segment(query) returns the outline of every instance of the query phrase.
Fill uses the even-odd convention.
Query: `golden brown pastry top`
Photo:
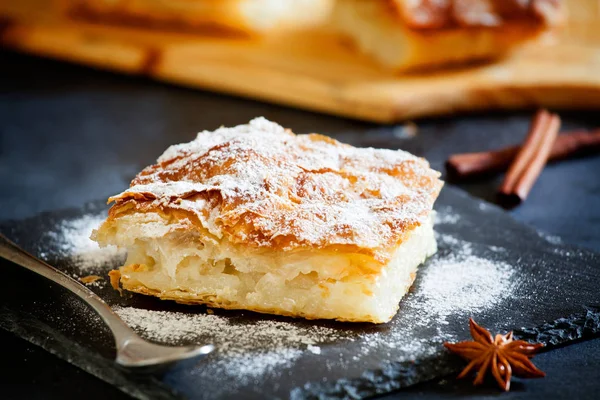
[[[115,201],[108,218],[116,218],[123,213],[153,211],[170,212],[178,218],[183,214],[194,224],[200,224],[216,237],[225,237],[233,242],[256,247],[273,248],[286,251],[301,248],[324,248],[358,252],[371,255],[381,262],[386,261],[390,250],[402,241],[406,233],[420,224],[428,215],[443,184],[439,179],[439,173],[431,169],[426,161],[403,151],[356,148],[317,134],[297,135],[263,118],[256,118],[246,125],[199,133],[195,141],[170,147],[158,160],[157,164],[147,167],[133,180],[130,189],[108,200]]]
[[[561,0],[388,0],[410,28],[419,29],[438,29],[460,27],[498,27],[510,22],[519,21],[527,23],[536,23],[551,26],[559,23],[562,19],[562,7]]]

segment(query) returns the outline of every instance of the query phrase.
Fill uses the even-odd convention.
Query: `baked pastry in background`
[[[185,29],[216,29],[248,34],[258,34],[290,29],[304,28],[320,24],[328,17],[334,0],[170,0],[62,0],[66,5],[67,12],[75,16],[110,23],[127,23],[150,27]]]
[[[263,118],[256,118],[246,125],[199,133],[195,141],[170,147],[155,164],[144,169],[133,181],[129,189],[109,199],[113,203],[108,218],[92,237],[101,245],[116,245],[129,251],[125,265],[111,275],[127,290],[191,304],[196,303],[231,309],[241,309],[313,319],[319,318],[380,323],[388,321],[397,313],[399,302],[413,282],[418,265],[436,251],[432,220],[432,206],[443,184],[425,160],[400,151],[355,148],[317,134],[297,135]]]
[[[562,0],[337,0],[332,17],[333,28],[350,38],[360,50],[369,55],[385,66],[398,69],[435,66],[460,62],[498,58],[554,27],[560,25],[564,18]]]

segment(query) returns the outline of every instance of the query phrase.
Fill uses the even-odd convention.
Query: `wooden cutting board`
[[[416,117],[447,114],[477,110],[539,107],[600,109],[600,29],[596,26],[600,19],[600,0],[569,0],[570,22],[557,37],[525,48],[510,58],[495,64],[472,66],[448,71],[401,75],[382,68],[366,57],[355,52],[334,35],[322,32],[280,35],[261,39],[170,33],[73,21],[51,12],[42,0],[21,0],[17,2],[0,1],[0,41],[3,46],[17,50],[130,74],[143,75],[167,82],[237,95],[332,114],[371,121],[390,123]]]

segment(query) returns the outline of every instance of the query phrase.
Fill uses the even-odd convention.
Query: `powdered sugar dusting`
[[[466,250],[464,254],[452,255],[442,259],[435,259],[428,268],[424,269],[422,281],[417,298],[422,308],[431,310],[435,313],[438,322],[445,322],[446,317],[457,312],[465,314],[488,309],[509,296],[511,283],[514,272],[511,266],[505,263],[495,262],[471,255],[469,246],[465,246]]]
[[[297,135],[263,118],[256,118],[248,124],[230,128],[220,128],[213,132],[200,132],[195,141],[170,147],[158,160],[158,164],[148,167],[133,180],[131,188],[113,198],[117,207],[143,200],[146,208],[150,202],[157,207],[194,213],[204,226],[211,227],[211,232],[219,237],[227,234],[235,243],[280,247],[286,250],[306,246],[356,245],[384,255],[386,247],[395,244],[406,229],[411,229],[426,218],[442,184],[438,173],[430,168],[426,161],[403,151],[353,147],[319,135]]]
[[[456,224],[460,219],[460,215],[453,212],[452,207],[445,207],[437,211],[439,212],[436,214],[435,223],[440,225],[447,224]]]
[[[308,344],[307,349],[312,353],[317,354],[321,354],[321,348],[319,346],[309,345]]]
[[[537,231],[538,235],[542,238],[546,240],[548,242],[554,245],[559,245],[563,244],[563,242],[562,238],[556,235],[552,235],[548,233],[541,231]]]
[[[299,324],[292,322],[273,320],[262,320],[249,323],[242,323],[224,316],[205,314],[191,314],[179,312],[152,311],[128,307],[122,307],[115,310],[123,320],[147,338],[169,344],[193,341],[200,343],[212,343],[217,347],[219,359],[209,367],[219,370],[219,374],[226,374],[239,379],[247,379],[269,372],[273,372],[276,367],[287,366],[306,351],[320,355],[320,348],[317,344],[343,340],[355,340],[342,330],[312,325]]]
[[[77,274],[77,278],[93,271],[107,269],[111,269],[117,266],[114,261],[124,256],[125,252],[114,246],[109,246],[102,248],[94,241],[90,239],[93,230],[98,228],[106,218],[104,214],[87,214],[76,219],[63,221],[59,226],[57,230],[46,234],[55,242],[55,248],[60,256],[67,257],[71,260],[81,274]],[[49,254],[41,252],[40,257],[46,259]]]

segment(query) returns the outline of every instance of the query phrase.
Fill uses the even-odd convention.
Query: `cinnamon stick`
[[[498,192],[498,196],[501,204],[508,207],[512,207],[525,200],[547,161],[560,128],[560,118],[555,114],[551,114],[545,110],[541,110],[536,115],[533,120],[528,134],[523,146],[512,163]]]
[[[517,155],[521,147],[517,145],[504,148],[500,150],[481,152],[457,154],[453,155],[447,160],[446,165],[447,174],[449,180],[459,181],[490,174],[503,172],[507,170],[511,163]],[[584,130],[564,133],[557,137],[552,148],[548,162],[554,162],[595,152],[600,152],[600,129],[591,132],[583,131]]]

